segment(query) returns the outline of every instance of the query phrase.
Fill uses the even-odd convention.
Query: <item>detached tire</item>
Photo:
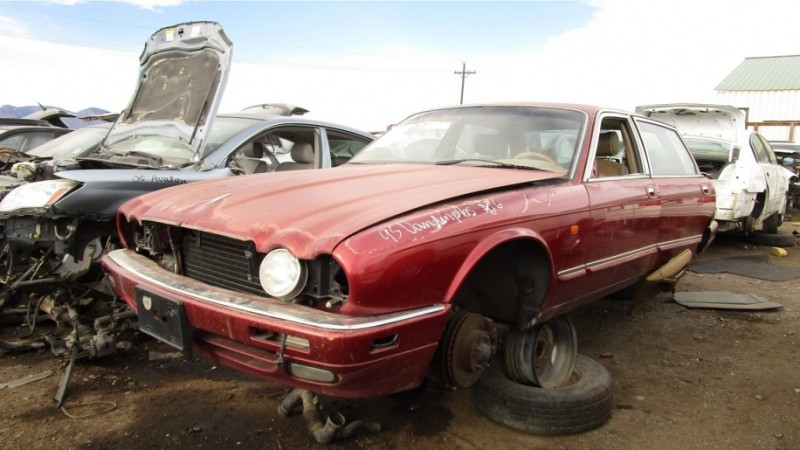
[[[540,435],[574,434],[596,428],[604,423],[610,417],[613,406],[612,380],[608,371],[596,361],[579,354],[570,384],[559,388],[547,389],[518,384],[508,378],[501,364],[494,364],[486,370],[475,386],[476,404],[479,411],[492,420],[518,430]]]

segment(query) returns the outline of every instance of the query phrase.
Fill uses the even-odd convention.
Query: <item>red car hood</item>
[[[328,170],[285,172],[235,177],[162,189],[136,198],[123,205],[121,211],[126,217],[173,224],[255,242],[258,251],[264,252],[280,246],[291,250],[298,258],[310,259],[322,253],[331,253],[334,247],[345,238],[363,229],[413,210],[463,196],[504,187],[560,177],[561,174],[537,171],[459,166],[409,165],[353,165]]]

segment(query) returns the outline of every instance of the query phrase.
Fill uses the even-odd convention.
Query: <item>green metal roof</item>
[[[785,90],[800,90],[800,54],[790,56],[754,57],[745,58],[715,89],[719,91],[762,91]]]

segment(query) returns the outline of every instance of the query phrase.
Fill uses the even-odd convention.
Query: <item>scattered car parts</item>
[[[773,302],[754,294],[737,294],[729,292],[709,291],[704,292],[679,292],[675,294],[674,301],[679,304],[686,307],[691,308],[721,309],[730,310],[763,310],[782,309],[783,305]]]
[[[90,153],[52,161],[50,179],[24,184],[9,192],[0,203],[0,283],[0,312],[18,317],[33,332],[36,323],[30,317],[55,320],[57,331],[46,338],[35,333],[25,340],[0,343],[6,347],[22,350],[41,346],[43,338],[56,354],[65,355],[74,345],[79,347],[78,357],[102,357],[117,347],[116,339],[137,325],[125,303],[113,301],[114,296],[102,281],[103,275],[98,264],[101,255],[119,246],[115,228],[115,214],[120,204],[142,193],[196,181],[275,171],[328,168],[347,159],[373,139],[372,135],[344,126],[293,116],[307,112],[304,108],[282,104],[263,104],[242,113],[216,114],[230,65],[232,45],[217,22],[193,22],[160,29],[149,38],[140,59],[139,83],[130,102],[109,131],[104,129],[102,143]],[[38,177],[41,166],[18,166],[18,174],[32,172]]]
[[[278,407],[278,413],[284,417],[288,417],[297,407],[302,407],[302,414],[309,431],[318,443],[325,444],[335,440],[344,439],[361,430],[372,433],[380,432],[381,427],[377,422],[358,420],[347,424],[345,418],[341,413],[335,412],[327,416],[324,422],[318,407],[319,399],[314,393],[301,389],[294,389],[282,400]]]

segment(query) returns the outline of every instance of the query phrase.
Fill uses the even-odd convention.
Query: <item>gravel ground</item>
[[[767,281],[730,274],[688,274],[681,280],[677,291],[721,291],[756,294],[784,306],[781,310],[750,312],[684,308],[666,294],[649,299],[637,313],[629,314],[631,302],[606,298],[573,313],[582,353],[599,361],[611,372],[614,382],[614,409],[611,419],[598,429],[576,435],[547,437],[524,434],[495,423],[476,412],[472,390],[434,390],[418,396],[401,396],[354,401],[320,398],[323,412],[341,411],[348,420],[377,420],[384,428],[378,434],[357,433],[346,440],[329,444],[328,448],[416,449],[639,449],[643,448],[768,449],[800,449],[800,298],[797,294],[800,281]],[[51,370],[48,377],[19,387],[3,389],[0,398],[0,440],[7,449],[59,448],[63,449],[218,448],[296,449],[321,447],[307,431],[301,416],[280,417],[275,410],[288,389],[245,376],[205,360],[175,355],[169,347],[140,336],[131,350],[101,360],[81,362],[75,366],[63,410],[54,407],[53,399],[66,363],[46,351],[20,354],[0,354],[0,383]],[[722,236],[698,260],[738,255],[770,255],[770,248],[745,244],[741,238]],[[787,257],[769,256],[775,266],[800,267],[800,247],[789,248]],[[786,223],[782,232],[800,231],[800,224]]]

